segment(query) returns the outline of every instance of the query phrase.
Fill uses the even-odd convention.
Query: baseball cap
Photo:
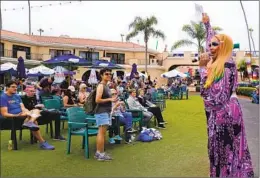
[[[75,92],[75,87],[73,86],[69,86],[68,89],[73,92]]]

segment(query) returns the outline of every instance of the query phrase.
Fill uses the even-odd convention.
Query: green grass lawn
[[[72,149],[70,155],[66,155],[66,142],[54,141],[50,139],[49,135],[45,134],[45,126],[42,127],[42,133],[47,140],[57,148],[53,151],[38,150],[38,144],[30,145],[29,131],[23,130],[23,141],[18,142],[19,151],[8,151],[8,142],[10,135],[10,131],[2,131],[1,136],[1,176],[50,176],[54,177],[77,176],[100,176],[135,177],[140,176],[156,177],[160,176],[165,177],[173,177],[192,176],[203,177],[208,176],[207,137],[206,130],[206,124],[202,101],[200,96],[190,96],[190,100],[173,100],[167,101],[167,107],[163,114],[166,121],[168,120],[167,129],[162,131],[163,139],[159,141],[155,141],[150,143],[145,143],[137,142],[133,145],[122,144],[118,145],[106,145],[106,151],[112,155],[114,159],[112,162],[99,162],[93,159],[95,148],[95,137],[90,138],[90,159],[85,159],[83,151],[81,148],[81,137],[76,136],[72,137]],[[67,136],[66,129],[62,135]]]

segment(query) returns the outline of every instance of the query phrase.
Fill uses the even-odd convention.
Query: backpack
[[[138,138],[139,141],[146,142],[150,142],[155,140],[159,140],[162,139],[162,133],[161,135],[160,131],[157,130],[152,128],[148,129],[147,128],[143,128],[143,129],[140,134]]]
[[[98,105],[95,100],[96,98],[97,88],[92,91],[91,92],[87,98],[86,102],[84,104],[84,109],[87,114],[91,114],[91,115],[95,114],[98,107]],[[106,88],[103,88],[103,93],[105,89]]]

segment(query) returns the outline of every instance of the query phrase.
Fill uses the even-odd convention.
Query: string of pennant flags
[[[79,1],[73,1],[65,2],[53,3],[41,5],[30,6],[31,9],[40,8],[47,7],[58,6],[70,4],[77,2],[81,2],[81,0]],[[2,11],[10,11],[23,10],[27,8],[28,8],[28,6],[23,6],[25,7],[10,8],[6,8],[0,10]]]

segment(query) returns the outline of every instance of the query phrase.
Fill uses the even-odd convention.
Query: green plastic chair
[[[160,93],[156,92],[153,92],[151,96],[152,102],[153,103],[159,106],[161,110],[162,112],[166,106],[166,101],[165,103],[164,95]]]
[[[45,109],[49,110],[52,111],[50,110],[55,110],[60,112],[62,114],[61,108],[62,108],[60,101],[56,99],[47,99],[43,101],[43,103],[45,107]],[[63,128],[64,130],[64,122],[67,121],[68,121],[68,120],[67,116],[62,115],[61,114],[60,119],[63,123],[62,129]]]
[[[175,88],[173,91],[172,95],[171,93],[171,99],[180,99],[181,97],[181,89],[180,88]]]
[[[72,135],[81,136],[83,137],[82,144],[82,149],[85,149],[85,157],[88,158],[89,158],[89,136],[96,136],[98,133],[98,129],[96,128],[90,128],[89,129],[88,124],[86,121],[87,116],[81,109],[76,107],[71,107],[73,108],[68,108],[66,112],[67,112],[68,118],[68,128],[67,147],[67,154],[70,154],[71,150],[71,137]]]
[[[188,99],[189,94],[188,96],[188,90],[187,86],[182,86],[181,89],[181,100],[185,94],[186,97],[184,98]]]

